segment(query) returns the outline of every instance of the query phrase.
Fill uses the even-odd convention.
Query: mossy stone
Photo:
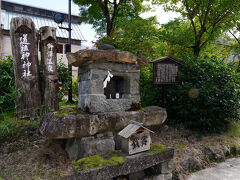
[[[150,154],[158,153],[165,150],[166,148],[166,146],[162,144],[158,143],[151,143],[150,148],[151,149],[146,152],[148,153],[152,153]]]
[[[120,153],[120,151],[114,151],[112,152],[107,153],[100,155],[96,155],[87,157],[80,159],[77,161],[73,161],[72,163],[74,168],[77,169],[81,168],[82,169],[91,169],[100,167],[106,165],[119,165],[123,163],[125,159]]]

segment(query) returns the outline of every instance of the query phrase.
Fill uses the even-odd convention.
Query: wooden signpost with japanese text
[[[165,109],[167,106],[167,85],[170,84],[176,84],[178,81],[178,77],[179,67],[181,64],[171,57],[168,56],[151,62],[152,64],[153,62],[153,70],[154,84],[162,85],[162,93],[163,105],[162,105]]]
[[[56,28],[47,26],[40,28],[40,41],[41,61],[43,69],[43,89],[42,87],[43,103],[45,112],[57,111],[59,109],[58,100],[58,86],[57,65],[57,47]]]
[[[41,105],[41,97],[39,81],[38,56],[37,31],[33,22],[30,18],[16,17],[18,18],[12,18],[10,25],[10,31],[12,51],[14,67],[15,81],[16,88],[17,92],[16,106],[17,116],[20,118],[32,119],[36,118],[39,114]]]

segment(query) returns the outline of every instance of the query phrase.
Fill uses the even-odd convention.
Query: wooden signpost
[[[41,96],[39,82],[38,57],[37,32],[37,31],[33,22],[30,18],[16,17],[18,18],[12,18],[10,25],[10,30],[11,42],[13,58],[15,79],[15,83],[18,93],[16,101],[16,106],[17,116],[20,118],[34,119],[39,115],[41,103]]]
[[[167,56],[151,62],[152,64],[153,62],[153,70],[154,84],[162,85],[162,93],[163,105],[162,105],[165,109],[167,106],[167,85],[170,84],[175,84],[178,82],[178,78],[179,66],[182,64],[180,63],[171,57]]]
[[[57,66],[57,45],[56,40],[57,42],[56,33],[56,28],[52,27],[45,26],[40,28],[40,41],[41,61],[43,69],[43,89],[42,87],[43,93],[43,103],[46,114],[47,112],[56,111],[59,109],[58,100],[58,87]]]

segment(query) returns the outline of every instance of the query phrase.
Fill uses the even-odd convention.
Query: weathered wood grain
[[[16,107],[17,117],[22,118],[33,119],[39,115],[41,104],[41,96],[39,83],[38,50],[37,35],[37,31],[33,22],[30,18],[16,17],[18,18],[12,18],[10,25],[10,31],[12,50],[14,66],[15,83],[18,93],[16,101]]]
[[[43,70],[43,89],[42,87],[43,93],[43,104],[44,110],[47,114],[47,112],[56,111],[59,109],[58,98],[58,86],[57,65],[57,49],[56,28],[47,26],[40,28],[40,44],[41,58],[41,62]]]

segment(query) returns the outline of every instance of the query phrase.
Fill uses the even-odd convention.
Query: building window
[[[57,53],[63,54],[63,44],[57,44]]]

